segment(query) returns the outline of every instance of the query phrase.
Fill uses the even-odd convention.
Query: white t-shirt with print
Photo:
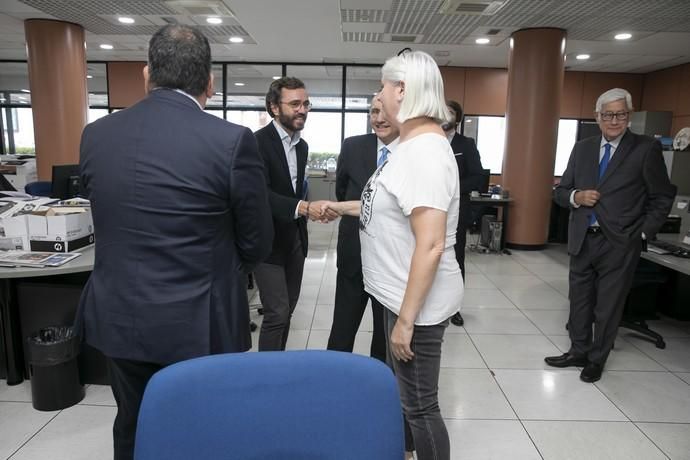
[[[431,288],[415,322],[416,325],[432,325],[441,323],[460,309],[464,289],[462,277],[454,252],[459,211],[460,186],[457,166],[447,137],[427,132],[399,144],[394,154],[375,171],[363,189],[360,222],[360,237],[362,253],[362,267],[365,290],[394,313],[399,314],[407,284],[412,256],[416,245],[409,218],[414,208],[427,207],[441,210],[447,213],[445,247]]]

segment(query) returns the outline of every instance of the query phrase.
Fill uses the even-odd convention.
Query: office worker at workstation
[[[596,102],[596,116],[602,135],[576,142],[561,181],[554,191],[554,198],[559,205],[570,209],[568,248],[570,255],[569,289],[570,311],[568,326],[571,343],[569,351],[563,355],[544,358],[546,363],[554,367],[583,366],[580,378],[586,382],[594,382],[600,379],[605,363],[614,343],[626,300],[645,239],[653,238],[666,219],[675,195],[675,188],[669,181],[659,142],[648,136],[635,134],[628,130],[628,120],[633,109],[631,95],[624,89],[615,88],[603,93]]]
[[[479,153],[474,139],[463,135],[458,132],[459,126],[462,122],[464,115],[462,106],[457,101],[447,100],[447,106],[453,120],[444,124],[443,128],[450,141],[459,172],[460,184],[460,213],[456,235],[455,254],[462,273],[463,283],[465,279],[465,257],[466,235],[467,229],[472,219],[470,192],[481,189],[484,178],[484,174]],[[464,320],[458,311],[451,319],[451,323],[457,326],[464,326]]]
[[[148,91],[146,98],[129,108],[95,121],[84,129],[81,144],[81,179],[84,192],[91,201],[96,237],[94,270],[83,291],[77,322],[86,342],[103,352],[107,359],[112,389],[118,409],[113,429],[115,460],[132,459],[138,411],[147,381],[156,371],[171,363],[209,354],[247,351],[251,346],[245,274],[269,254],[273,234],[263,167],[252,131],[204,113],[203,106],[214,91],[209,41],[197,29],[182,25],[168,25],[156,32],[150,41],[144,76]]]
[[[327,348],[331,350],[352,352],[356,334],[361,322],[367,303],[370,299],[364,288],[361,261],[359,231],[359,218],[351,216],[342,216],[339,226],[337,249],[337,277],[333,320]],[[386,161],[389,155],[393,154],[398,142],[399,130],[386,120],[382,113],[380,100],[372,99],[370,111],[370,124],[374,133],[350,137],[344,140],[339,157],[336,172],[336,196],[339,201],[360,200],[365,184],[377,168]],[[383,328],[383,308],[376,302],[372,302],[373,329],[370,356],[386,362],[385,334]]]
[[[388,342],[389,362],[397,378],[406,425],[406,451],[416,450],[418,460],[446,460],[450,458],[449,437],[438,405],[438,385],[443,337],[451,316],[458,311],[463,295],[462,277],[453,249],[459,211],[460,188],[457,169],[449,143],[440,125],[451,119],[443,97],[443,81],[434,60],[426,53],[414,51],[389,59],[382,68],[382,88],[377,97],[387,120],[400,130],[400,142],[395,151],[376,171],[366,185],[360,202],[354,201],[331,203],[327,205],[342,214],[359,216],[363,276],[366,291],[385,307],[384,322]]]
[[[259,351],[273,351],[286,349],[291,317],[299,299],[304,265],[308,247],[307,219],[318,220],[329,219],[321,213],[320,202],[311,203],[302,199],[308,152],[307,142],[299,135],[304,128],[311,105],[303,81],[293,77],[283,77],[272,82],[266,95],[265,106],[273,120],[255,133],[259,151],[265,167],[265,175],[275,233],[269,257],[255,269],[254,273],[259,292],[264,315],[259,338]]]

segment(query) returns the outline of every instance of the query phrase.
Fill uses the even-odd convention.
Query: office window
[[[317,161],[322,162],[332,158],[336,160],[340,151],[341,143],[341,113],[315,112],[310,112],[307,119],[302,135],[309,145],[309,162],[311,167],[312,162]]]
[[[223,102],[223,68],[222,64],[216,64],[212,66],[212,73],[214,77],[214,93],[211,98],[207,99],[206,108],[220,108],[221,118],[223,118],[222,112]]]
[[[345,112],[345,129],[344,138],[359,135],[371,133],[372,131],[370,124],[369,113],[367,112]]]
[[[93,108],[107,108],[109,104],[107,81],[107,66],[103,63],[87,63],[87,75],[88,105]],[[89,121],[93,121],[91,112],[89,114]]]
[[[93,108],[89,108],[88,113],[88,123],[90,123],[108,115],[109,113],[108,109]]]
[[[464,135],[475,138],[481,158],[482,164],[485,169],[490,169],[492,174],[501,174],[504,153],[505,133],[505,118],[493,116],[466,116],[464,122],[463,131]]]
[[[288,76],[293,76],[302,80],[305,84],[309,98],[315,110],[322,109],[342,109],[342,66],[338,65],[320,65],[316,66],[308,65],[288,65],[286,71]]]
[[[348,66],[346,73],[346,92],[345,109],[361,109],[368,110],[373,96],[380,89],[381,83],[381,66]]]
[[[578,120],[562,119],[559,122],[554,172],[554,176],[561,176],[566,169],[573,146],[577,140],[578,124]]]
[[[35,149],[34,132],[32,110],[28,107],[26,108],[20,108],[12,109],[13,117],[13,124],[14,131],[13,135],[14,139],[14,151],[9,153],[22,154],[35,154]]]
[[[207,106],[204,111],[207,113],[222,119],[224,119],[224,116],[222,108],[220,109],[209,109],[208,106]]]
[[[280,65],[257,65],[246,63],[248,64],[227,64],[227,76],[226,89],[227,95],[226,108],[242,108],[263,111],[265,106],[265,96],[271,83],[275,77],[282,76]]]
[[[247,127],[253,132],[254,132],[263,127],[271,121],[271,118],[265,110],[227,110],[227,120],[233,123]]]

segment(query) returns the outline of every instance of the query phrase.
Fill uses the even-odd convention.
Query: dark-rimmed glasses
[[[619,112],[604,112],[599,114],[601,119],[605,121],[609,121],[613,120],[614,116],[618,121],[623,121],[628,119],[629,113],[628,111],[621,111]]]

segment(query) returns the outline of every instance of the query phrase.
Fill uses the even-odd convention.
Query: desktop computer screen
[[[80,183],[80,169],[78,164],[71,165],[54,165],[52,169],[52,178],[51,197],[59,198],[63,200],[75,197],[79,195]]]

